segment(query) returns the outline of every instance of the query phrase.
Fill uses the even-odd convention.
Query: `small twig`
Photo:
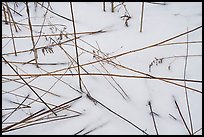
[[[118,5],[114,6],[114,10],[115,9],[119,6],[123,5],[124,3],[125,2],[120,2]]]
[[[22,104],[26,101],[29,96],[28,94],[23,101],[18,105],[19,106],[15,108],[17,109],[15,109],[3,120],[2,121],[3,124],[15,111],[16,111],[20,108]]]
[[[199,129],[192,134],[194,135],[203,129],[201,128]]]
[[[72,20],[57,13],[52,11],[53,10],[51,10],[47,8],[42,4],[41,4],[38,2],[37,1],[38,4],[42,6],[42,7],[46,9],[50,12],[66,20],[71,21],[72,21]]]
[[[105,108],[112,113],[125,121],[136,128],[142,132],[146,135],[148,135],[148,133],[147,132],[143,130],[139,127],[127,119],[115,112],[109,108],[99,101],[92,97],[92,98],[95,102],[99,104],[103,107]]]
[[[18,32],[18,28],[20,31],[20,29],[14,20],[13,16],[7,3],[6,1],[7,11],[10,18],[11,16],[11,18],[13,22],[14,27],[16,32]],[[11,20],[8,21],[11,22]]]
[[[191,130],[192,135],[193,133],[193,129],[192,118],[190,108],[189,100],[188,95],[187,88],[186,88],[185,89],[185,97],[186,99],[187,109],[189,117],[190,124]],[[186,76],[187,63],[188,55],[188,47],[189,49],[188,40],[188,33],[187,36],[187,42],[186,46],[187,44],[186,54],[184,68],[184,86],[186,87],[186,81],[185,82]],[[188,32],[188,28],[187,26],[187,30]]]
[[[7,12],[6,11],[5,6],[1,6],[3,7],[3,11],[5,20],[5,24],[8,24],[7,16]]]
[[[105,12],[106,11],[105,6],[105,2],[103,2],[103,11]]]
[[[34,40],[32,26],[30,17],[30,13],[29,9],[28,2],[24,3],[26,4],[28,19],[28,22],[30,30],[31,36],[31,40],[32,42],[34,55],[35,59],[36,67],[39,68],[38,63],[38,56],[35,43]]]
[[[142,2],[142,7],[141,14],[140,27],[140,32],[142,32],[143,25],[143,21],[144,11],[144,2]]]
[[[107,122],[105,123],[104,123],[90,130],[83,134],[83,135],[87,135],[92,132],[106,125],[108,122]]]
[[[24,16],[18,12],[14,9],[13,10],[10,6],[9,8],[11,11],[12,9],[12,11],[20,16]],[[1,4],[6,5],[4,3]]]
[[[88,31],[80,32],[76,32],[77,36],[78,34],[81,35],[91,35],[99,33],[104,33],[108,31],[103,30],[99,30],[97,31]],[[41,37],[39,36],[44,37],[58,36],[62,35],[61,33],[57,33],[53,34],[46,34],[36,35],[32,37]],[[22,35],[20,36],[15,36],[12,38],[29,38],[32,36],[28,35],[23,35],[25,36]],[[63,36],[67,37],[69,35],[74,35],[74,33],[66,33],[65,35],[64,33]],[[7,36],[2,36],[2,39],[9,39],[13,37]],[[31,26],[39,26],[37,25],[31,24],[33,25]],[[45,26],[50,26],[52,25],[44,25]],[[56,25],[58,24],[53,24],[52,26],[55,25]],[[41,27],[42,25],[38,25]],[[13,23],[12,21],[11,23]],[[202,43],[201,41],[200,43]]]
[[[75,133],[73,134],[76,135],[77,135],[82,132],[86,129],[86,127],[82,129]]]
[[[148,135],[148,133],[143,130],[133,123],[127,119],[115,112],[99,101],[92,97],[87,94],[87,97],[91,99],[89,100],[91,100],[95,102],[97,103],[95,104],[99,104],[106,109],[112,113],[125,121],[139,130],[145,134]]]
[[[16,46],[15,45],[15,41],[13,37],[14,37],[14,35],[11,23],[9,23],[10,27],[11,34],[12,38],[13,45],[15,56],[17,56]],[[11,22],[11,13],[9,11],[9,7],[7,3],[6,2],[8,16],[9,22]],[[14,26],[15,26],[15,25],[14,24]]]
[[[159,135],[158,132],[156,125],[156,124],[153,112],[150,100],[148,103],[148,104],[150,108],[151,114],[153,121],[155,130],[157,135]]]
[[[7,110],[12,110],[17,108],[2,108],[2,110],[6,111]],[[19,107],[19,109],[26,108],[32,108],[29,106],[25,106],[23,107]]]
[[[179,114],[180,115],[185,126],[190,135],[191,135],[191,133],[185,121],[180,109],[178,105],[176,100],[174,100],[175,103],[178,110]]]
[[[174,116],[170,114],[168,115],[170,116],[175,120],[176,120],[178,119]]]
[[[31,107],[28,105],[26,105],[22,103],[19,103],[11,100],[8,102],[19,105],[26,107]],[[29,95],[25,97],[26,98],[30,97],[29,96]]]
[[[112,73],[81,73],[82,76],[105,76],[114,77],[129,78],[134,78],[149,79],[154,79],[165,80],[180,81],[184,81],[184,80],[184,79],[175,78],[159,77],[149,76],[145,76],[129,75],[116,74]],[[78,76],[78,74],[74,73],[69,74],[65,73],[67,74],[60,73],[56,74],[53,74],[49,72],[50,73],[44,74],[19,74],[23,77],[32,77],[47,76],[63,76],[61,75],[68,76]],[[202,80],[196,80],[190,79],[186,79],[185,81],[188,82],[202,83]],[[2,76],[7,76],[11,77],[14,76],[18,76],[14,74],[2,74]],[[200,92],[202,93],[201,90]]]
[[[147,3],[159,5],[166,5],[165,1],[164,3],[154,2],[145,2]]]
[[[45,23],[47,12],[48,14],[48,11],[47,9],[44,15],[43,23],[41,25],[40,33],[38,38],[35,44],[36,46],[39,41],[42,33],[42,31]],[[48,10],[49,7],[49,3],[47,8]],[[36,5],[37,5],[37,4],[36,3]]]
[[[111,12],[114,12],[114,2],[111,2]]]
[[[77,59],[78,72],[79,76],[79,85],[81,92],[83,92],[82,87],[82,81],[81,83],[82,80],[80,74],[80,67],[79,58],[77,45],[76,30],[74,16],[72,4],[72,2],[70,2],[71,13],[73,25],[74,33],[74,37],[75,47]]]

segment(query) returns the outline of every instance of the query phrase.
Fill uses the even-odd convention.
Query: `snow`
[[[145,3],[144,12],[143,31],[139,32],[140,24],[141,2],[125,2],[126,7],[131,17],[127,27],[121,17],[125,14],[125,10],[123,6],[118,12],[119,6],[112,14],[110,4],[106,2],[106,12],[103,12],[102,6],[102,2],[72,2],[73,6],[76,29],[77,32],[91,32],[103,30],[107,32],[90,35],[76,35],[82,38],[77,40],[77,45],[91,53],[86,52],[78,48],[79,54],[79,64],[85,64],[97,60],[92,56],[93,50],[100,56],[106,56],[96,50],[99,49],[109,57],[155,44],[185,32],[202,25],[202,2],[168,2],[164,5]],[[150,135],[156,134],[148,102],[150,101],[154,112],[159,114],[154,116],[159,134],[184,135],[189,134],[180,116],[175,104],[174,98],[177,102],[187,124],[190,130],[190,126],[185,95],[185,88],[156,79],[117,77],[113,77],[130,98],[124,99],[107,80],[108,79],[118,90],[122,91],[118,85],[108,76],[96,75],[81,75],[82,79],[91,96],[119,115],[127,119]],[[145,134],[107,109],[99,103],[95,103],[88,98],[85,94],[81,94],[69,87],[70,86],[80,91],[78,76],[67,75],[65,76],[44,76],[25,79],[30,85],[43,89],[60,96],[60,97],[47,93],[43,92],[37,88],[33,88],[39,95],[43,95],[42,99],[47,103],[59,105],[82,95],[80,99],[70,103],[70,109],[82,113],[80,116],[26,127],[11,131],[2,133],[6,135],[11,134],[15,135],[20,134],[50,134],[72,135],[85,128],[87,129],[78,134],[83,134],[97,127],[97,129],[87,134],[94,135],[117,135],[121,134],[126,135],[143,135]],[[111,58],[111,61],[126,67],[131,68],[129,70],[106,62],[99,62],[92,64],[81,66],[90,73],[107,73],[106,69],[111,74],[138,76],[146,76],[130,70],[132,69],[158,77],[174,78],[183,79],[184,73],[185,57],[164,59],[162,63],[154,64],[149,72],[149,64],[156,59],[175,56],[186,56],[186,44],[176,44],[166,46],[158,46],[134,52],[115,58]],[[55,52],[43,54],[42,50],[38,50],[38,63],[67,63],[58,65],[42,65],[38,68],[32,64],[24,64],[10,63],[20,74],[44,74],[62,69],[64,70],[52,74],[77,74],[77,68],[66,69],[71,63],[64,51],[59,46],[55,46],[51,49]],[[13,81],[8,82],[4,82],[5,78],[12,79],[20,77],[16,76],[5,76],[9,74],[17,74],[2,60],[2,108],[18,107],[18,105],[10,102],[10,100],[21,103],[25,98],[4,92],[11,92],[25,97],[29,94],[33,99],[37,99],[37,96],[26,86]],[[202,81],[202,47],[202,43],[189,43],[189,55],[201,55],[201,56],[188,57],[187,64],[186,79],[190,79]],[[187,89],[193,125],[194,132],[202,127],[202,93]],[[60,30],[69,33],[73,32],[72,22],[66,20],[48,12],[45,24],[62,24],[56,26],[58,30],[51,30],[49,26],[43,28],[42,32],[45,34],[53,34],[60,33]],[[10,55],[4,55],[13,51],[13,47],[11,38],[2,38],[2,55],[7,61],[28,62],[34,58],[34,54],[29,52],[19,53],[16,57],[14,54]],[[18,122],[43,108],[49,109],[42,103],[35,102],[30,104],[33,100],[27,99],[23,104],[31,105],[31,108],[19,109],[8,118],[5,123],[14,122]],[[51,2],[51,6],[54,12],[71,19],[71,14],[69,2]],[[44,17],[45,9],[38,5],[36,12],[34,3],[29,3],[32,24],[42,24]],[[32,49],[32,43],[30,38],[15,38],[17,52]],[[14,19],[18,22],[28,24],[25,3],[19,3],[19,7],[15,10],[20,11],[23,17],[13,14]],[[65,42],[62,47],[72,58],[76,59],[74,44],[73,42]],[[202,28],[188,34],[188,41],[202,41]],[[2,21],[2,37],[11,36],[10,27]],[[28,28],[20,25],[21,31],[13,33],[16,36],[20,36],[31,35]],[[198,82],[186,82],[186,86],[202,91],[202,84]],[[52,43],[45,40],[45,37],[41,37],[35,48],[51,45]],[[187,41],[187,35],[183,35],[166,43]],[[70,116],[77,114],[67,110],[63,110],[57,114]],[[34,35],[39,35],[40,27],[33,26]],[[171,81],[179,84],[184,85],[184,81]],[[12,111],[2,110],[3,115]],[[2,123],[2,128],[7,127],[9,124]],[[80,67],[81,73],[86,74],[86,72]],[[58,37],[51,36],[56,42]],[[177,120],[173,119],[169,114],[173,115]],[[12,8],[14,3],[8,3]],[[64,36],[61,42],[67,40]],[[202,135],[202,130],[196,133]],[[69,38],[74,38],[70,34]],[[76,61],[73,65],[77,66]],[[37,41],[37,37],[33,40]],[[55,116],[50,112],[51,116]],[[120,3],[115,2],[115,5]]]

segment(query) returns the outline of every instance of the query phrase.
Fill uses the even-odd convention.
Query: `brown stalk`
[[[8,24],[7,15],[6,11],[5,6],[1,6],[3,7],[3,11],[5,20],[5,24]]]
[[[14,20],[13,16],[10,10],[10,8],[7,3],[6,1],[7,11],[13,22],[14,27],[16,32],[18,32],[18,28],[20,31],[20,29]],[[11,20],[8,21],[11,22]]]
[[[180,109],[176,100],[174,100],[175,103],[178,110],[179,114],[180,115],[185,126],[185,127],[189,133],[191,135],[192,135],[185,121]]]
[[[164,3],[154,2],[145,2],[147,3],[159,5],[166,5],[165,1]]]
[[[152,79],[166,80],[179,81],[184,81],[184,79],[174,78],[161,77],[145,76],[129,75],[116,74],[110,73],[81,73],[81,75],[86,76],[107,76],[114,77],[129,78],[137,78]],[[48,74],[19,74],[23,77],[28,77],[28,76],[32,77],[47,76],[63,76],[61,75],[68,76],[78,76],[78,74],[70,73],[72,74],[57,73],[59,74],[46,73]],[[186,82],[189,82],[202,83],[202,81],[198,80],[189,79],[185,79]],[[18,75],[8,74],[2,74],[2,76],[8,76],[13,77],[11,76],[16,76]]]
[[[39,41],[43,31],[42,31],[45,23],[47,12],[48,14],[48,11],[47,9],[44,15],[43,23],[41,25],[40,33],[38,38],[35,44],[36,46]],[[47,8],[48,9],[49,5],[49,3]]]
[[[131,125],[139,130],[146,135],[148,135],[148,133],[133,123],[124,117],[112,110],[108,107],[99,101],[92,97],[91,97],[93,101],[97,103],[98,104],[99,104],[103,107],[109,111],[123,120]]]
[[[50,12],[56,15],[57,16],[69,21],[73,21],[72,20],[57,13],[47,8],[42,4],[38,2],[37,1],[38,4],[42,6],[42,7],[46,9]]]
[[[106,123],[103,123],[100,125],[84,133],[83,135],[87,135],[92,132],[100,128],[101,128],[107,124],[109,122],[104,122]]]
[[[71,13],[73,25],[74,35],[75,48],[76,52],[77,61],[78,71],[79,81],[79,85],[81,92],[83,92],[82,87],[82,81],[81,83],[82,80],[80,74],[80,65],[79,60],[78,56],[79,58],[78,53],[77,42],[76,31],[75,22],[74,15],[73,11],[72,2],[70,2]]]
[[[144,11],[144,2],[142,2],[142,7],[141,14],[140,27],[140,32],[142,32],[143,25],[143,21]]]
[[[10,100],[9,102],[15,104],[20,105],[26,107],[30,108],[28,107],[32,108],[28,105],[23,104],[23,102],[21,103]],[[25,97],[26,99],[30,96],[29,95]]]
[[[14,37],[14,35],[11,23],[9,23],[10,27],[11,34],[12,38],[13,45],[15,56],[17,56],[16,48],[15,43],[15,41],[13,37]],[[9,22],[11,22],[11,13],[9,11],[9,7],[7,3],[6,2],[8,16]],[[14,26],[15,26],[15,25],[14,24]]]
[[[111,12],[114,12],[114,2],[111,2]]]
[[[148,104],[150,108],[151,115],[153,120],[155,130],[157,135],[159,135],[158,132],[158,131],[155,120],[152,108],[151,103],[149,100]]]
[[[36,63],[36,67],[39,68],[38,63],[38,56],[35,43],[34,40],[32,26],[30,17],[30,13],[29,9],[28,2],[24,3],[26,4],[26,7],[27,11],[26,9],[28,17],[28,22],[31,35],[31,39],[33,47],[33,49],[32,49],[34,53],[35,63]]]
[[[56,119],[52,120],[54,119],[45,121],[33,123],[32,124],[19,127],[18,127],[4,131],[5,132],[7,132],[19,129],[24,128],[30,126],[41,124],[55,121],[67,119],[76,117],[80,116],[78,113],[77,115],[69,116]]]
[[[105,6],[105,2],[103,2],[103,11],[105,12],[106,11]]]
[[[55,46],[59,46],[59,43],[55,43],[57,44],[51,44],[46,46],[35,48],[35,50],[38,50],[46,47],[53,46],[51,47]],[[31,49],[20,51],[16,52],[18,53],[23,53],[33,51],[33,48]],[[61,44],[63,44],[74,40],[72,39],[68,39],[70,40],[66,40],[60,43]],[[8,55],[15,54],[13,52],[11,53],[6,53],[1,55]],[[78,37],[77,38],[77,39],[81,37],[80,36]]]
[[[178,56],[173,56],[163,57],[163,59],[167,59],[176,58],[186,58],[186,55],[182,55]],[[188,55],[188,57],[202,57],[202,55]]]
[[[3,111],[17,109],[15,108],[2,108]],[[26,108],[32,108],[29,106],[25,106],[23,107],[19,107],[19,109]],[[5,121],[4,125],[6,123]]]
[[[99,33],[103,33],[108,32],[103,30],[99,30],[97,31],[88,31],[80,32],[76,32],[77,35],[93,35]],[[66,36],[70,35],[74,35],[74,33],[67,33],[65,34],[58,33],[54,34],[46,34],[36,35],[32,37],[39,37],[40,36],[45,37],[58,36],[62,35]],[[29,38],[32,36],[26,35],[22,36],[14,36],[14,38]],[[13,37],[7,36],[2,36],[2,39],[12,38]],[[52,24],[54,25],[49,25],[47,26],[52,26],[57,24]],[[33,23],[32,26],[35,26]],[[39,25],[40,27],[43,25]],[[27,25],[26,23],[25,25]],[[46,26],[45,24],[44,26]]]
[[[194,135],[198,133],[198,132],[202,130],[202,128],[199,129],[192,134]]]
[[[193,126],[191,113],[190,108],[189,100],[188,95],[187,88],[186,88],[185,89],[185,96],[186,100],[187,108],[189,119],[191,130],[191,134],[193,134]],[[188,54],[189,50],[188,39],[188,33],[187,35],[187,42],[186,46],[187,46],[186,50],[186,54],[184,68],[184,86],[186,87],[186,83],[185,78],[186,80],[186,72],[187,68]],[[188,32],[188,28],[187,26],[187,30]]]
[[[173,42],[171,43],[162,44],[159,46],[169,45],[182,44],[186,44],[187,42]],[[189,41],[188,43],[190,44],[190,43],[194,44],[192,43],[202,43],[202,41]]]

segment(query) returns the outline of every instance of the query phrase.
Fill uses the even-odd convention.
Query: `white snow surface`
[[[123,6],[116,7],[114,14],[111,11],[110,2],[106,2],[106,13],[102,8],[102,2],[73,2],[73,7],[76,29],[77,32],[91,32],[101,30],[108,31],[91,35],[76,34],[82,38],[77,40],[77,45],[82,48],[91,52],[98,51],[92,47],[98,48],[109,57],[155,44],[195,28],[202,25],[202,2],[166,2],[166,5],[161,5],[145,3],[143,23],[143,31],[139,33],[142,2],[125,2],[126,7],[131,17],[128,22],[129,27],[126,27],[124,21],[121,17],[125,14],[125,10]],[[158,132],[161,135],[189,135],[188,131],[185,126],[175,104],[174,99],[176,100],[188,127],[191,131],[187,108],[185,88],[156,79],[117,77],[113,77],[126,93],[129,98],[125,100],[118,92],[107,80],[107,79],[121,92],[121,90],[110,76],[101,76],[81,75],[82,80],[89,92],[91,96],[119,115],[127,119],[150,135],[156,134],[150,109],[148,103],[150,100],[153,111],[160,116],[154,115]],[[78,75],[74,76],[65,76],[61,77],[62,81],[58,81],[59,76],[43,76],[25,79],[29,84],[61,96],[59,97],[47,93],[41,98],[47,103],[59,105],[80,96],[81,98],[71,103],[69,109],[80,112],[81,116],[26,127],[3,133],[1,133],[7,135],[38,134],[49,134],[72,135],[85,128],[80,134],[84,134],[92,129],[98,128],[87,134],[92,135],[144,135],[144,133],[123,119],[114,114],[99,103],[94,104],[85,94],[80,94],[68,86],[68,84],[80,91],[78,79]],[[113,62],[156,77],[160,77],[184,79],[184,75],[185,57],[174,57],[172,56],[185,56],[187,49],[187,43],[164,46],[158,46],[134,52],[115,58],[110,58]],[[10,63],[17,70],[19,74],[46,74],[44,70],[51,72],[60,69],[65,69],[52,74],[71,74],[70,70],[75,74],[79,73],[73,68],[66,71],[70,64],[70,60],[60,47],[56,45],[53,49],[54,53],[47,53],[43,55],[42,50],[38,50],[38,63],[69,63],[64,65],[42,65],[38,68],[32,64],[24,64]],[[29,94],[34,99],[38,98],[28,87],[14,81],[4,82],[6,78],[14,79],[20,77],[6,76],[8,74],[17,74],[2,60],[2,108],[16,107],[19,105],[9,102],[12,101],[20,103],[25,99],[23,98],[6,92],[14,93],[25,97]],[[192,41],[202,41],[202,28],[188,34],[188,55],[200,55],[198,56],[189,56],[187,60],[186,79],[197,80],[202,81],[202,43],[189,43]],[[187,89],[194,133],[202,127],[202,93]],[[106,70],[112,74],[138,76],[146,76],[104,61],[102,67],[99,62],[83,66],[88,73],[107,73]],[[31,108],[20,109],[15,112],[2,124],[2,128],[7,127],[10,122],[18,122],[43,108],[48,109],[43,103],[35,102],[29,105],[33,100],[28,99],[23,103],[30,106]],[[18,53],[18,55],[3,55],[14,51],[11,38],[2,38],[2,55],[7,61],[28,62],[34,58],[33,52]],[[66,26],[65,32],[69,33],[73,32],[72,22],[59,17],[49,12],[46,16],[45,24],[61,24],[65,26],[56,25],[58,31],[53,33],[58,33]],[[69,2],[51,2],[52,11],[71,19],[71,12]],[[36,12],[34,3],[29,3],[32,24],[42,24],[44,11],[46,10],[38,5]],[[30,38],[16,38],[15,41],[17,51],[32,49],[32,43]],[[26,9],[24,3],[20,3],[16,11],[21,11],[22,17],[16,14],[13,14],[14,19],[20,23],[28,24]],[[93,55],[78,48],[79,55],[79,63],[83,64],[96,61]],[[75,48],[73,42],[68,42],[61,45],[75,60],[76,58]],[[13,33],[16,36],[20,36],[31,35],[28,26],[20,26],[21,31]],[[187,86],[202,92],[202,83],[198,82],[185,82]],[[2,21],[2,37],[11,36],[10,27]],[[187,42],[187,35],[183,35],[165,43]],[[166,57],[172,57],[174,58],[163,59],[162,63],[154,64],[149,73],[149,64],[155,60]],[[64,110],[56,114],[59,116],[67,115],[68,116],[76,115],[76,113],[68,110]],[[41,37],[36,47],[41,47],[51,44],[42,37]],[[42,32],[45,34],[52,34],[49,26],[44,26]],[[40,27],[33,26],[34,35],[39,35]],[[40,89],[32,88],[40,95],[45,94]],[[184,86],[184,81],[170,81]],[[3,115],[11,111],[5,110],[1,110]],[[195,135],[202,135],[202,129]],[[80,68],[82,74],[87,74],[84,70]],[[63,37],[62,42],[69,38]],[[82,86],[83,91],[87,92],[84,86]],[[14,3],[7,3],[12,7]],[[173,115],[177,120],[173,119],[170,115]],[[52,36],[55,41],[58,37]],[[120,4],[115,1],[115,5]],[[50,117],[54,115],[50,112]],[[77,66],[76,61],[73,65]],[[48,105],[52,108],[55,106]],[[37,37],[33,40],[37,41]],[[57,80],[57,84],[53,85]],[[4,120],[6,116],[1,119]],[[22,80],[16,80],[22,82]]]

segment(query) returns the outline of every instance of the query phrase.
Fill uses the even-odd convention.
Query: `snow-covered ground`
[[[39,5],[43,3],[28,3],[30,13],[33,32],[33,36],[40,35],[41,28],[42,34],[47,36],[34,37],[34,42],[39,41],[36,45],[38,57],[39,69],[35,66],[34,55],[32,51],[20,52],[34,48],[31,40],[30,33],[25,3],[17,3],[19,7],[14,7],[14,3],[7,3],[18,12],[23,15],[21,16],[11,11],[14,19],[18,24],[21,30],[16,33],[13,24],[12,26],[15,45],[16,46],[17,56],[14,55],[13,42],[11,36],[10,25],[5,23],[5,19],[2,11],[2,125],[2,134],[61,134],[65,135],[76,134],[118,134],[141,135],[148,134],[152,135],[157,134],[174,134],[187,135],[191,133],[202,134],[202,21],[202,2],[166,2],[165,5],[149,3],[144,3],[143,26],[140,33],[142,2],[128,2],[122,3],[114,2],[114,6],[118,5],[113,14],[110,2],[106,2],[106,12],[103,11],[103,2],[72,2],[77,37],[80,36],[77,40],[83,94],[80,90],[75,48],[74,40],[65,42],[70,39],[74,39],[72,22],[64,18],[72,19],[69,1],[58,3],[50,2],[51,7],[44,18],[48,4],[44,3],[43,7]],[[18,72],[31,87],[30,89],[11,68],[11,66]],[[131,18],[127,21],[128,27],[125,24],[125,19],[120,17],[128,14]],[[58,115],[55,116],[42,101],[43,100]],[[188,99],[191,116],[189,116],[187,101]],[[32,90],[32,89],[41,97],[41,101]],[[46,123],[37,123],[48,120],[54,120]],[[60,33],[66,34],[73,33],[66,37]],[[69,103],[68,101],[76,98],[76,100]],[[10,66],[5,62],[4,58],[9,62]],[[65,63],[52,65],[49,63]],[[53,109],[56,105],[59,110]],[[60,107],[59,104],[67,103]],[[31,115],[30,119],[24,119]],[[101,30],[101,32],[93,33],[88,32],[96,32]],[[87,98],[88,93],[92,96]],[[5,1],[3,6],[7,7]],[[41,112],[34,114],[44,108]],[[59,17],[56,13],[64,17]],[[189,81],[184,82],[184,78]],[[192,124],[189,123],[191,118]],[[185,84],[187,88],[183,88]],[[65,118],[60,120],[55,119]],[[42,76],[38,75],[46,74]]]

